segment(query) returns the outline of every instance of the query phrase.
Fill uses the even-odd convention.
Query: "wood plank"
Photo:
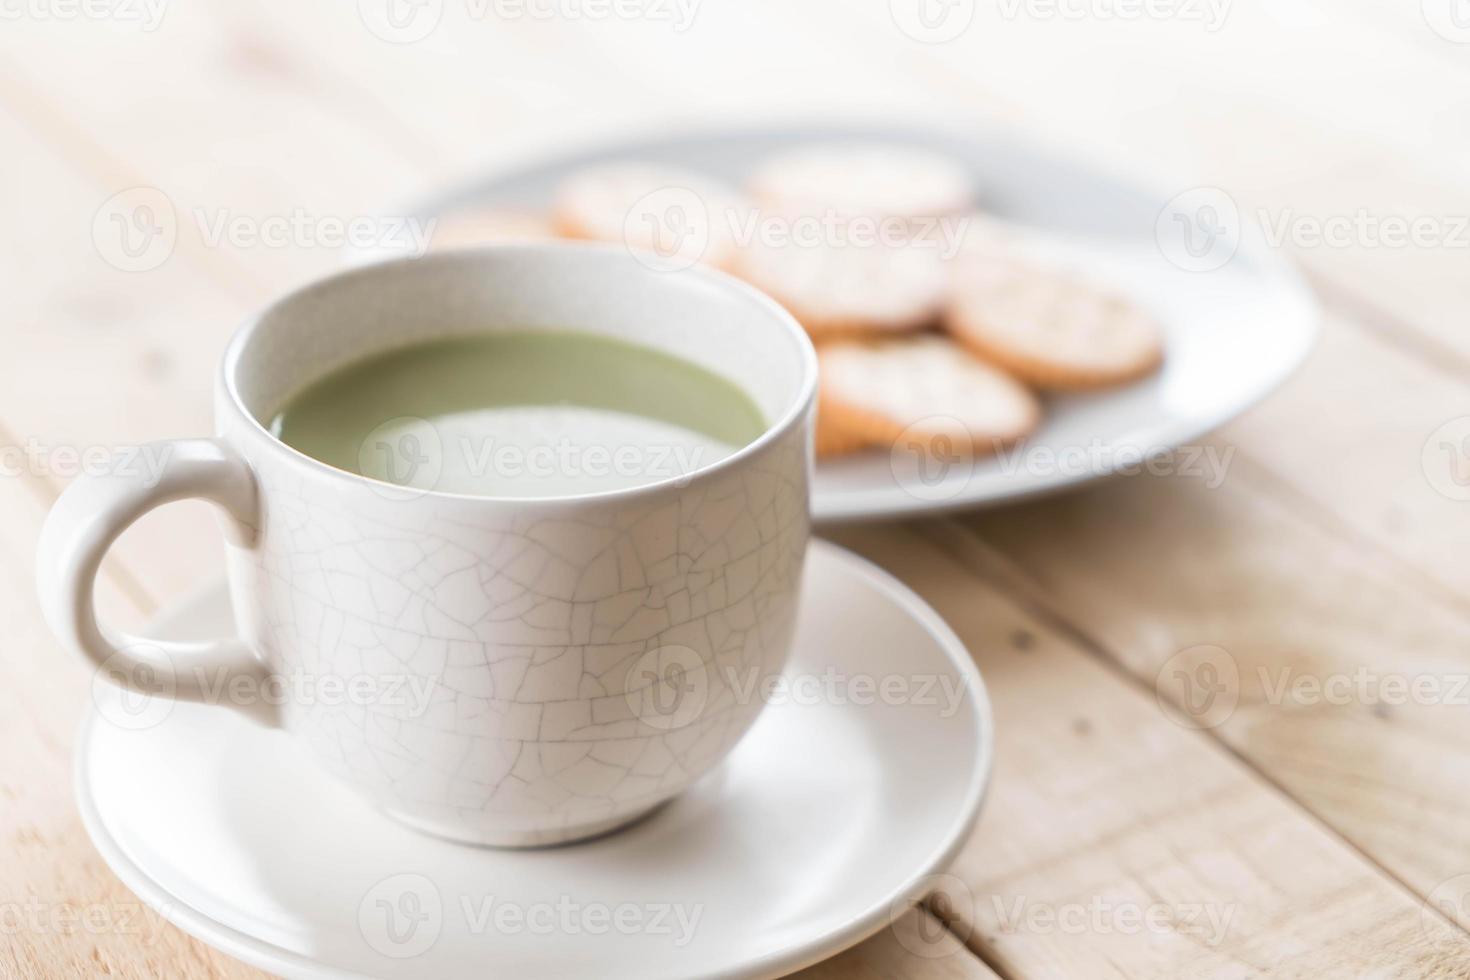
[[[123,32],[110,22],[17,21],[0,46],[6,54],[0,74],[0,102],[104,192],[93,199],[93,208],[110,194],[140,185],[156,188],[172,201],[177,232],[174,259],[189,258],[215,285],[255,306],[289,285],[336,265],[338,255],[317,237],[290,230],[284,243],[256,230],[283,219],[313,226],[326,217],[344,221],[361,216],[361,201],[381,209],[431,163],[435,154],[391,127],[384,115],[362,120],[360,106],[346,105],[328,82],[316,76],[312,59],[290,62],[256,40],[259,32],[211,15],[202,4],[171,8],[157,32]]]
[[[1195,671],[1209,657],[1236,704],[1214,731],[1228,747],[1422,896],[1470,865],[1470,848],[1459,828],[1470,798],[1470,622],[1463,607],[1419,586],[1397,563],[1304,519],[1301,505],[1280,497],[1274,479],[1238,455],[1228,480],[1216,489],[1186,478],[1122,479],[1067,496],[934,525],[929,532],[1012,590],[1054,622],[1095,644],[1097,652],[1151,691],[1178,698],[1174,670]],[[1398,691],[1418,682],[1421,694]]]
[[[34,132],[0,105],[0,141],[9,164],[26,179],[0,182],[0,205],[28,235],[7,237],[0,245],[0,261],[16,275],[6,297],[10,313],[3,327],[7,356],[0,359],[0,420],[23,455],[5,458],[5,474],[30,476],[53,498],[77,470],[77,456],[172,437],[212,433],[213,367],[228,335],[247,308],[243,300],[226,292],[184,254],[148,272],[128,272],[107,263],[93,238],[93,217],[110,190],[34,136]],[[114,552],[123,564],[154,569],[150,587],[163,597],[189,588],[206,576],[221,574],[223,555],[216,520],[207,505],[186,501],[150,514],[123,536]],[[148,609],[153,600],[135,589],[133,595]]]
[[[839,955],[791,976],[805,980],[953,980],[993,980],[997,975],[961,943],[942,923],[926,910],[920,909],[908,913],[878,935]]]
[[[948,893],[962,936],[1005,976],[1150,977],[1280,975],[1459,976],[1470,967],[1470,939],[1440,918],[1207,736],[1169,721],[1157,708],[1153,692],[1121,675],[1117,667],[1079,647],[1071,636],[1033,617],[976,576],[958,533],[924,534],[893,527],[844,531],[835,539],[879,561],[926,597],[966,641],[981,667],[996,709],[997,769],[981,824],[953,871],[964,883]],[[1138,925],[1150,913],[1156,926]]]
[[[1258,407],[1220,433],[1223,442],[1239,448],[1242,460],[1261,466],[1301,501],[1301,510],[1338,525],[1340,530],[1404,561],[1406,573],[1451,601],[1461,602],[1470,589],[1470,570],[1463,558],[1470,545],[1470,526],[1464,519],[1470,490],[1461,485],[1470,473],[1470,457],[1460,440],[1470,429],[1444,428],[1470,415],[1470,393],[1456,364],[1432,363],[1383,336],[1335,316],[1329,319],[1318,347],[1298,375]]]

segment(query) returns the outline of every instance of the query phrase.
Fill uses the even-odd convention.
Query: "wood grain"
[[[836,539],[881,563],[926,597],[964,639],[980,665],[996,709],[997,769],[980,827],[954,868],[964,887],[949,890],[946,903],[971,930],[959,932],[1005,976],[1181,977],[1275,975],[1448,976],[1470,964],[1470,940],[1205,734],[1172,722],[1158,708],[1153,690],[1134,683],[1065,630],[1045,623],[975,575],[972,562],[958,537],[886,528],[842,532]],[[1139,923],[1152,907],[1158,917],[1153,928]]]
[[[1300,373],[1265,403],[1221,432],[1222,445],[1238,447],[1242,460],[1266,472],[1257,483],[1274,478],[1282,485],[1261,490],[1265,493],[1288,493],[1300,499],[1300,510],[1334,526],[1337,534],[1399,561],[1403,575],[1420,587],[1470,610],[1470,568],[1463,559],[1470,542],[1465,482],[1470,473],[1470,458],[1457,438],[1452,446],[1439,444],[1456,434],[1444,428],[1459,419],[1470,419],[1470,393],[1458,364],[1425,358],[1343,315],[1329,316],[1320,343]]]
[[[873,938],[848,951],[791,976],[805,980],[833,980],[851,978],[858,980],[994,980],[996,974],[970,952],[943,923],[926,910],[914,910]]]
[[[1399,11],[1354,0],[1343,9],[1239,0],[1217,32],[1178,19],[1133,23],[1004,16],[983,4],[973,28],[950,45],[921,45],[901,35],[885,4],[706,3],[686,33],[649,23],[468,22],[452,3],[447,22],[424,44],[390,45],[366,32],[351,5],[259,4],[249,13],[220,0],[171,7],[155,35],[107,23],[9,22],[0,42],[0,139],[13,180],[0,182],[0,206],[25,234],[0,244],[12,281],[0,368],[0,424],[10,442],[86,448],[209,431],[212,368],[229,330],[249,310],[337,262],[324,249],[210,243],[203,225],[222,216],[359,215],[493,165],[609,134],[746,118],[865,116],[982,120],[1173,190],[1208,184],[1228,189],[1248,219],[1462,215],[1470,150],[1463,52],[1427,32],[1414,3]],[[1349,675],[1360,669],[1449,680],[1467,668],[1463,505],[1437,494],[1420,465],[1422,446],[1440,423],[1467,414],[1464,251],[1448,246],[1386,249],[1354,244],[1292,250],[1330,290],[1339,313],[1320,351],[1282,394],[1228,429],[1211,445],[1238,451],[1226,484],[1215,491],[1173,480],[1132,480],[958,522],[842,535],[911,582],[955,624],[982,662],[1001,718],[995,790],[978,833],[931,909],[970,945],[933,958],[902,940],[918,914],[812,974],[936,978],[1063,976],[1456,976],[1470,974],[1463,936],[1415,898],[1470,867],[1459,819],[1470,796],[1462,711],[1451,705],[1273,704],[1260,677]],[[0,763],[5,879],[12,901],[119,909],[134,901],[100,865],[77,825],[66,788],[71,725],[85,699],[85,673],[58,657],[31,601],[29,562],[37,519],[65,478],[37,471],[0,481],[1,607],[14,655],[0,660],[0,730],[15,748]],[[110,616],[132,622],[219,567],[213,519],[202,506],[176,505],[151,516],[119,543],[102,591]],[[25,931],[0,958],[0,973],[250,974],[171,929],[91,935],[49,927]],[[108,265],[92,237],[96,211],[111,194],[140,185],[161,189],[175,207],[180,241],[160,268],[131,274]],[[1226,649],[1242,677],[1236,711],[1211,733],[1174,724],[1154,697],[1159,670],[1183,649],[1204,643]],[[1127,932],[1128,911],[1163,906],[1165,926]],[[1224,925],[1204,935],[1182,919],[1194,909]]]

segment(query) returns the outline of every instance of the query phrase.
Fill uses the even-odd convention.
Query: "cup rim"
[[[327,478],[376,489],[389,495],[409,495],[409,500],[437,499],[467,503],[528,506],[563,506],[627,501],[673,489],[684,489],[744,463],[787,435],[807,414],[816,400],[818,381],[817,355],[808,335],[791,313],[768,295],[733,275],[703,265],[673,270],[665,274],[701,277],[721,292],[738,294],[776,321],[792,339],[801,363],[800,387],[787,412],[767,424],[758,437],[723,458],[685,473],[623,488],[542,497],[471,494],[402,486],[330,465],[287,444],[269,430],[245,404],[237,386],[238,365],[262,321],[307,293],[330,284],[382,273],[385,269],[412,263],[446,263],[470,254],[544,256],[575,251],[616,261],[627,260],[646,272],[651,268],[627,247],[611,243],[559,241],[543,243],[496,243],[438,251],[423,256],[399,257],[348,268],[314,279],[287,292],[247,318],[234,331],[220,361],[218,385],[255,439]]]

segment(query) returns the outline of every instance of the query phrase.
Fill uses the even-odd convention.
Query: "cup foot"
[[[392,819],[419,832],[463,844],[509,849],[540,848],[575,843],[614,833],[650,815],[667,801],[661,801],[630,813],[576,824],[535,829],[511,829],[477,828],[456,822],[438,821],[382,807],[384,813]]]

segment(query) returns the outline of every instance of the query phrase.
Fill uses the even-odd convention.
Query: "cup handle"
[[[159,441],[142,447],[148,458],[164,460],[160,472],[116,471],[102,475],[84,474],[75,479],[55,503],[41,531],[37,563],[40,602],[48,625],[65,646],[85,657],[113,682],[141,692],[140,679],[162,680],[162,689],[179,700],[201,701],[230,688],[231,681],[242,676],[262,686],[270,675],[265,663],[238,637],[200,642],[150,639],[105,629],[97,622],[93,587],[102,560],[118,536],[140,517],[162,504],[189,498],[205,499],[219,506],[232,520],[227,532],[240,544],[252,544],[258,524],[258,494],[255,479],[247,463],[218,438]],[[146,693],[159,693],[153,683]],[[275,719],[256,716],[272,725]]]

